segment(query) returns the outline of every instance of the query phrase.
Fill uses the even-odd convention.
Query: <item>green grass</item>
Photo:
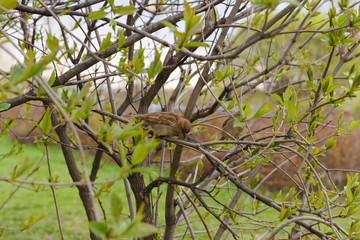
[[[6,228],[2,239],[13,240],[60,239],[60,236],[52,193],[48,186],[35,191],[35,187],[27,184],[18,190],[0,211],[0,227]],[[89,239],[87,219],[76,187],[57,187],[56,194],[63,231],[66,239]],[[42,159],[43,153],[36,145],[28,144],[24,145],[22,153],[1,159],[3,155],[11,149],[14,143],[4,138],[0,138],[0,177],[10,177],[15,165],[21,166],[25,160],[36,163],[40,161],[40,167],[38,171],[30,177],[27,181],[47,182],[48,173],[46,157]],[[57,146],[50,146],[49,151],[52,173],[53,176],[58,175],[60,183],[71,182],[64,159],[62,155],[61,148]],[[251,219],[242,217],[236,220],[238,225],[233,227],[241,239],[251,239],[251,232],[258,237],[267,230],[266,229],[254,230],[240,230],[236,227],[249,228],[257,227]],[[115,165],[107,162],[100,167],[97,180],[108,180],[116,178],[119,174],[119,168]],[[17,185],[4,181],[0,181],[0,207],[17,187]],[[273,209],[269,209],[255,216],[248,215],[249,218],[265,221],[273,221],[278,219],[279,213]],[[162,185],[162,197],[159,203],[159,216],[158,224],[160,227],[160,231],[164,231],[165,221],[164,213],[165,203],[166,185]],[[216,232],[219,226],[219,222],[211,215],[207,213],[203,207],[199,208],[213,236]],[[123,184],[123,180],[118,180],[109,190],[116,193],[123,199],[124,209],[123,213],[128,214]],[[228,204],[231,198],[235,193],[237,189],[223,189],[215,196],[222,204]],[[20,221],[24,221],[30,216],[38,217],[43,216],[41,220],[27,229],[23,231],[18,230]],[[194,231],[204,231],[204,227],[197,213],[194,210],[188,217],[193,223]],[[99,195],[109,220],[111,214],[109,210],[109,192],[104,192]],[[182,223],[182,225],[177,227],[175,234],[181,235],[187,231],[186,225]],[[212,206],[221,207],[214,201],[208,197],[204,198],[208,205]],[[252,213],[253,198],[245,208],[245,212]],[[204,233],[196,235],[198,239],[208,239],[207,234]],[[88,154],[88,160],[89,170],[93,158],[92,154]],[[343,227],[349,226],[349,221],[345,222],[338,219]],[[221,208],[213,210],[222,217],[223,212]],[[283,232],[275,238],[286,238],[286,234]],[[24,180],[26,173],[18,178],[18,180]],[[187,199],[184,196],[182,200],[184,203]],[[245,200],[245,195],[239,201]],[[277,225],[283,224],[277,221]],[[183,239],[189,239],[188,235]],[[157,192],[155,188],[153,195]],[[77,163],[80,169],[80,162]],[[270,193],[271,196],[277,193]]]
[[[7,227],[2,239],[14,240],[21,239],[25,240],[46,239],[60,239],[60,236],[52,193],[48,186],[37,191],[30,185],[23,185],[23,187],[16,191],[14,195],[0,211],[1,227]],[[63,187],[61,188],[56,188],[56,194],[63,231],[66,239],[89,239],[88,234],[87,219],[76,187]],[[15,165],[21,166],[26,159],[35,164],[42,158],[43,154],[41,150],[35,145],[31,144],[25,144],[22,153],[5,158],[1,160],[0,176],[5,177],[10,177]],[[59,176],[59,181],[62,183],[71,181],[60,147],[56,146],[50,146],[49,151],[52,173],[53,176]],[[109,180],[117,177],[119,173],[119,168],[113,164],[107,163],[102,165],[98,175],[98,180]],[[26,181],[47,182],[48,172],[46,157],[41,160],[39,170]],[[7,199],[11,192],[15,190],[18,186],[7,182],[0,181],[0,206]],[[164,213],[166,185],[162,185],[162,198],[159,203],[159,217],[158,224],[163,232],[165,223]],[[30,216],[38,217],[43,216],[44,218],[24,231],[10,229],[19,228],[19,222],[25,220]],[[128,213],[125,196],[123,188],[123,182],[119,179],[110,190],[117,193],[123,199],[124,207],[124,213]],[[11,149],[14,143],[4,138],[0,138],[0,157]],[[189,215],[190,220],[196,223],[193,225],[194,231],[204,231],[204,227],[195,211]],[[208,214],[204,214],[205,220],[214,235],[218,228],[218,221],[212,216]],[[223,190],[216,196],[223,204],[229,201],[229,194],[235,194],[235,190]],[[107,213],[109,216],[109,193],[101,193],[100,198]],[[186,230],[186,225],[177,227],[176,234],[183,234]],[[205,198],[210,205],[216,205],[214,201],[208,198]],[[88,159],[89,170],[93,156],[89,154]],[[201,239],[207,239],[206,233],[197,235]],[[17,179],[22,180],[26,177],[26,173]],[[200,212],[205,213],[205,208],[199,207]],[[223,211],[220,210],[214,210],[219,214]],[[249,237],[248,233],[244,233],[244,236]],[[241,221],[250,222],[246,219]],[[80,169],[80,164],[78,161],[78,166]],[[156,194],[156,190],[152,192]]]
[[[51,191],[48,187],[35,191],[31,185],[23,185],[13,196],[0,211],[0,227],[5,227],[9,229],[19,228],[19,222],[25,220],[30,216],[38,217],[41,216],[45,217],[25,231],[13,230],[6,230],[2,239],[21,239],[25,240],[36,239],[59,239],[60,235],[58,227],[53,196]],[[88,234],[87,219],[76,187],[67,188],[63,187],[61,188],[56,188],[56,195],[64,234],[67,239],[88,239]],[[37,163],[41,159],[43,154],[36,145],[26,144],[21,154],[16,155],[0,160],[0,176],[9,178],[15,165],[21,165],[26,158],[31,162]],[[53,177],[59,175],[59,182],[71,182],[63,156],[59,147],[53,146],[49,146],[49,153]],[[48,173],[46,157],[40,161],[40,167],[38,171],[27,180],[29,181],[47,182]],[[99,180],[113,179],[118,176],[118,168],[110,164],[104,164],[99,171]],[[0,205],[2,205],[12,192],[18,187],[8,182],[0,181]],[[0,156],[8,152],[14,143],[4,138],[0,138]],[[111,189],[115,191],[122,191],[122,181],[117,181]],[[101,198],[107,207],[107,193],[103,193]],[[27,173],[17,179],[22,181]]]

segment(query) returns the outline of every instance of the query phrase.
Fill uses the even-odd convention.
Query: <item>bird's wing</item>
[[[178,116],[174,114],[170,113],[165,114],[164,112],[164,114],[160,114],[159,117],[160,122],[158,122],[165,125],[176,126],[178,120]]]
[[[136,117],[138,118],[145,121],[149,123],[158,124],[162,124],[172,126],[176,126],[177,121],[178,119],[177,115],[176,115],[172,113],[154,112],[152,113],[150,113],[139,115]]]

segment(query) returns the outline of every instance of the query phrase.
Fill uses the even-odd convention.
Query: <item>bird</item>
[[[238,138],[245,133],[245,128],[242,126],[234,127],[234,123],[236,118],[240,118],[241,116],[240,112],[236,112],[236,113],[226,119],[222,126],[222,135],[221,140],[231,139]]]
[[[150,113],[135,115],[135,118],[142,120],[151,127],[156,136],[171,136],[175,135],[179,137],[179,139],[184,139],[186,135],[191,129],[192,125],[191,125],[190,121],[171,112],[152,112]]]

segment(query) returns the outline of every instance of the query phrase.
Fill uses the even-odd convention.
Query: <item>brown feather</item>
[[[221,140],[229,139],[233,139],[233,138],[237,139],[238,138],[245,133],[245,131],[244,127],[234,127],[235,118],[239,118],[240,116],[240,112],[236,112],[238,113],[233,114],[234,118],[230,116],[230,117],[226,119],[222,126],[223,131],[222,134]]]
[[[171,112],[151,112],[153,113],[148,113],[134,116],[137,118],[144,121],[148,125],[150,126],[157,136],[169,136],[176,135],[183,139],[188,132],[189,132],[191,128],[191,124],[188,120],[177,115]]]

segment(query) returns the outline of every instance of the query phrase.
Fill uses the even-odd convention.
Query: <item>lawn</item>
[[[13,240],[60,239],[60,235],[57,220],[52,193],[48,187],[44,187],[37,189],[38,187],[27,184],[18,189],[5,205],[1,207],[5,201],[13,191],[17,189],[18,184],[0,181],[0,227],[6,228],[2,239]],[[74,187],[60,187],[56,189],[56,194],[60,215],[63,232],[66,239],[89,239],[88,230],[85,213],[78,195],[78,190]],[[0,177],[10,177],[15,165],[20,166],[27,158],[29,162],[39,163],[39,170],[26,180],[28,181],[47,182],[48,171],[46,158],[42,158],[43,154],[41,150],[35,145],[29,144],[24,145],[22,153],[10,157],[2,158],[13,146],[13,143],[4,137],[0,139],[0,156],[1,160]],[[238,220],[237,225],[233,227],[243,239],[251,239],[252,232],[259,236],[268,229],[264,228],[254,229],[254,226],[246,223],[254,223],[251,219],[263,220],[262,224],[266,226],[266,220],[273,221],[279,216],[279,212],[269,209],[256,216],[247,215]],[[71,182],[60,148],[56,146],[50,146],[49,150],[52,172],[53,176],[59,176],[59,182],[63,183]],[[114,179],[119,175],[119,168],[115,165],[107,162],[102,165],[98,175],[98,181]],[[197,235],[198,239],[209,239],[204,231],[204,227],[195,211],[189,217],[193,224],[194,231],[203,232]],[[109,189],[113,192],[115,192],[123,199],[124,207],[124,213],[127,214],[125,194],[123,188],[123,181],[119,180]],[[163,231],[165,222],[164,217],[164,198],[166,190],[165,184],[162,188],[162,198],[159,202],[160,206],[159,219],[159,226],[161,231]],[[24,231],[20,231],[19,223],[26,220],[29,216],[38,217],[43,216],[41,220]],[[218,222],[211,214],[203,214],[206,223],[214,236],[218,228]],[[221,189],[217,196],[218,200],[223,203],[227,203],[230,199],[229,195],[234,195],[236,190],[232,188],[228,189]],[[109,192],[101,192],[100,199],[105,210],[109,214]],[[220,215],[223,211],[212,199],[206,198],[207,203],[211,206],[215,206],[214,211]],[[186,232],[186,225],[183,224],[177,228],[176,235],[180,236]],[[247,203],[251,206],[245,207],[245,212],[252,213],[251,205],[256,203],[251,200]],[[88,164],[91,165],[92,157],[89,153],[88,158]],[[26,173],[17,179],[22,180],[26,177]],[[204,213],[206,211],[201,207],[199,207],[200,211]],[[277,236],[286,237],[285,232]],[[183,239],[190,239],[189,235]],[[156,194],[156,190],[152,192]]]
[[[37,190],[38,186],[24,185],[15,192],[15,193],[0,211],[1,227],[7,227],[2,238],[10,240],[21,239],[25,240],[46,239],[59,239],[60,237],[53,197],[50,188],[43,187]],[[88,230],[85,213],[78,195],[78,190],[74,187],[57,187],[56,194],[60,215],[63,232],[66,239],[88,239]],[[39,162],[39,169],[26,181],[47,182],[48,173],[47,162],[42,152],[36,145],[30,144],[24,144],[22,153],[8,157],[2,158],[12,147],[15,144],[3,136],[0,140],[0,153],[1,161],[0,176],[5,177],[10,177],[13,170],[16,165],[21,166],[26,159],[35,164]],[[61,150],[58,146],[50,146],[49,151],[50,161],[52,172],[52,176],[59,176],[59,183],[71,182]],[[102,165],[98,175],[98,181],[112,179],[118,176],[119,170],[118,166],[108,163]],[[0,205],[2,205],[12,192],[17,188],[18,184],[14,184],[0,180]],[[42,216],[43,218],[28,229],[20,231],[19,223],[26,220],[29,216],[38,217]],[[110,190],[118,193],[123,200],[125,209],[126,203],[122,179],[114,184]],[[189,217],[194,223],[194,231],[204,231],[204,227],[196,213],[194,211]],[[216,220],[210,215],[204,213],[206,222],[209,226],[210,230],[216,231],[218,227]],[[159,225],[161,230],[164,230],[164,197],[160,202]],[[108,212],[109,204],[109,193],[103,192],[100,198],[106,211]],[[228,190],[224,190],[227,194],[217,194],[222,202],[229,201],[228,194],[234,194],[233,188],[229,193]],[[176,230],[178,235],[184,234],[187,226],[183,225]],[[197,235],[201,239],[207,239],[207,235],[205,233]],[[26,173],[16,179],[21,181],[26,177]],[[166,186],[162,186],[163,198],[166,191]],[[88,155],[89,160],[88,165],[91,166],[92,156]],[[216,204],[213,201],[207,200],[212,205]],[[204,212],[203,208],[199,207],[200,211]],[[123,212],[128,213],[126,208]],[[244,236],[249,236],[246,232]],[[221,209],[216,212],[220,213]]]
[[[52,192],[48,187],[35,191],[36,186],[27,185],[17,190],[13,196],[0,211],[1,226],[11,230],[6,230],[2,239],[21,239],[25,240],[40,239],[59,239],[60,237]],[[67,188],[69,187],[55,188],[62,226],[66,239],[87,239],[88,231],[85,213],[80,200],[76,187]],[[1,160],[0,176],[5,177],[10,177],[15,165],[21,165],[26,158],[31,162],[36,163],[40,161],[39,170],[29,177],[28,181],[47,182],[48,171],[46,158],[41,159],[43,154],[36,145],[26,144],[21,154],[5,158]],[[71,182],[60,147],[55,146],[49,146],[49,153],[52,171],[52,176],[59,176],[59,182]],[[110,164],[104,164],[99,171],[99,180],[106,180],[115,178],[118,174],[118,168]],[[18,186],[4,181],[0,181],[0,206]],[[38,217],[43,216],[41,220],[26,230],[22,231],[18,231],[20,221],[24,221],[30,216]],[[9,151],[13,143],[4,137],[0,139],[0,156]],[[121,192],[123,184],[121,180],[115,183],[112,190]],[[107,193],[102,193],[101,198],[107,207]],[[18,179],[25,179],[26,173]]]

